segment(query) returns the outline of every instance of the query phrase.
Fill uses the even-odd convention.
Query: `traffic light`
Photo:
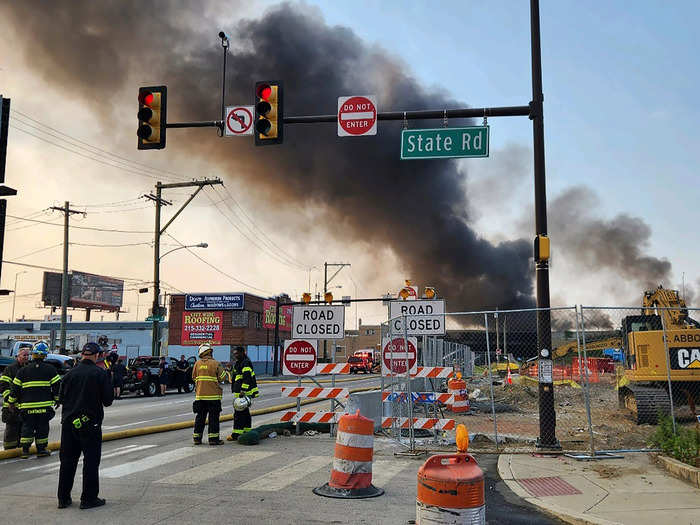
[[[545,235],[537,235],[534,241],[534,257],[535,261],[547,261],[550,257],[550,242],[549,238]]]
[[[167,86],[154,86],[152,87],[143,87],[139,88],[138,128],[137,133],[139,150],[150,149],[164,149],[166,141],[167,94]]]
[[[255,145],[281,144],[283,141],[283,93],[281,81],[261,81],[256,83],[255,88]]]

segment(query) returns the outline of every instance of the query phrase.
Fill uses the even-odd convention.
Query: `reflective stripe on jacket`
[[[204,358],[197,361],[193,367],[192,374],[192,378],[195,384],[195,400],[222,400],[222,389],[219,383],[223,383],[227,376],[226,372],[218,361],[211,358]]]
[[[254,371],[252,367],[252,363],[249,358],[245,357],[242,360],[234,362],[232,370],[232,392],[234,393],[234,397],[239,397],[246,396],[254,398],[259,396],[259,389],[258,389]]]
[[[60,377],[53,366],[45,363],[41,360],[34,360],[19,370],[13,380],[10,394],[7,399],[8,403],[16,403],[20,410],[52,407],[59,400]]]

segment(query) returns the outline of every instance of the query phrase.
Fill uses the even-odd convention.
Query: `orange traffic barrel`
[[[448,380],[448,392],[454,396],[454,400],[452,404],[448,404],[448,409],[454,413],[461,413],[468,412],[470,407],[466,387],[466,382],[461,379],[453,379]]]
[[[458,453],[449,455],[435,455],[428,459],[418,471],[417,480],[416,525],[432,524],[477,525],[485,524],[485,506],[484,473],[470,454]]]
[[[385,490],[372,486],[372,475],[374,420],[363,417],[358,410],[354,415],[346,414],[339,418],[333,464],[329,482],[312,490],[315,494],[328,497],[353,499],[375,497],[383,494]]]

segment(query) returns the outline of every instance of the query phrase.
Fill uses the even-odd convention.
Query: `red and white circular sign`
[[[248,135],[252,134],[252,124],[253,120],[252,107],[242,106],[227,108],[226,125],[225,131],[227,136]]]
[[[300,376],[307,375],[315,375],[317,356],[316,341],[298,340],[287,340],[285,343],[283,358],[283,375],[296,375]]]
[[[408,363],[412,373],[415,372],[417,355],[416,345],[417,341],[414,337],[407,338],[408,347],[408,351],[405,350],[403,337],[397,337],[389,340],[385,341],[382,352],[383,370],[383,375],[389,375],[406,374],[406,364],[408,357]]]
[[[338,136],[352,136],[373,135],[377,135],[377,110],[376,97],[371,96],[338,97]]]

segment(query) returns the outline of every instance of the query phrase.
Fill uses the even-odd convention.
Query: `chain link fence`
[[[407,360],[395,376],[382,378],[388,399],[383,408],[386,417],[451,418],[466,425],[470,433],[471,449],[484,451],[535,450],[540,436],[552,427],[562,449],[594,457],[615,450],[635,450],[645,448],[659,418],[665,416],[671,417],[674,425],[693,425],[700,400],[700,332],[694,320],[700,318],[700,310],[684,309],[679,317],[679,309],[654,308],[572,307],[550,309],[446,313],[447,334],[443,337],[406,337],[409,351],[405,353],[403,336],[390,335],[402,340],[393,347],[400,359],[409,359],[414,344],[419,366],[453,366],[465,379],[471,408],[465,413],[451,413],[444,404],[415,401],[415,392],[447,392],[447,379],[413,379],[409,384],[406,374]],[[425,446],[445,440],[445,432],[402,429],[394,425],[385,431],[411,449],[423,438]],[[540,376],[551,374],[555,413],[540,407],[541,389]],[[538,356],[545,344],[547,327],[550,343],[551,370],[540,370]],[[389,323],[382,323],[382,341],[389,340]],[[413,402],[408,402],[409,391],[414,393]],[[538,323],[541,332],[538,344]]]

